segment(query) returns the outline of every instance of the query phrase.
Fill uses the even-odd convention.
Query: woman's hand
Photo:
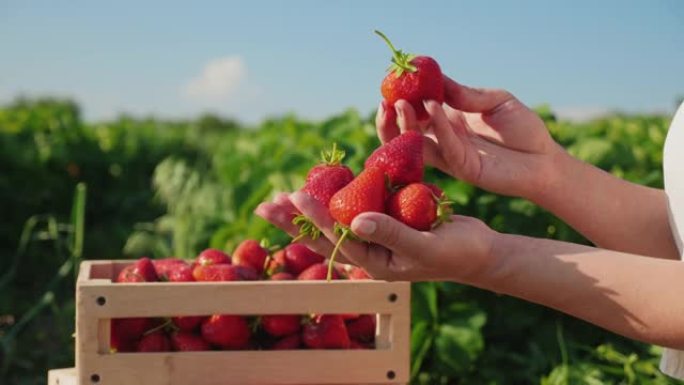
[[[453,280],[466,283],[472,282],[491,266],[490,250],[495,232],[490,229],[482,222],[473,218],[461,216],[453,216],[452,221],[443,224],[431,232],[419,232],[384,214],[378,213],[364,213],[357,216],[351,224],[351,228],[354,234],[367,242],[346,240],[341,247],[343,261],[350,262],[362,267],[374,278],[388,280],[426,281],[431,280]],[[256,213],[292,235],[297,235],[298,229],[290,222],[295,213],[301,213],[309,217],[325,236],[314,240],[307,238],[302,241],[321,254],[329,256],[338,237],[334,232],[334,221],[330,216],[327,208],[304,193],[297,192],[290,195],[284,194],[277,195],[273,202],[263,203],[256,209]]]
[[[402,131],[424,129],[426,133],[424,150],[426,163],[460,179],[496,193],[524,197],[535,201],[535,196],[543,193],[558,176],[556,169],[557,158],[565,153],[561,147],[554,142],[541,119],[533,112],[507,91],[470,88],[459,84],[445,76],[445,107],[433,101],[424,103],[431,118],[429,122],[417,122],[414,110],[407,101],[398,101],[392,110],[384,103],[380,106],[376,119],[378,134],[383,143],[390,140]]]

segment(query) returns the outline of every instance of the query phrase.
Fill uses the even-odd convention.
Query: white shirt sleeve
[[[668,198],[669,216],[671,227],[680,255],[683,251],[682,242],[684,238],[684,103],[682,103],[674,117],[669,130],[664,151],[664,168],[665,190]],[[665,348],[661,360],[660,368],[662,372],[672,377],[684,380],[684,351]]]

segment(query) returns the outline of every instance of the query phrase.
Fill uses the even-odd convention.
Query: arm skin
[[[506,234],[496,234],[492,244],[492,267],[478,276],[470,277],[466,283],[497,292],[504,293],[559,310],[630,338],[676,349],[684,349],[684,302],[680,299],[684,290],[684,263],[650,258],[567,243]]]
[[[529,198],[534,202],[552,212],[598,246],[602,248],[661,258],[680,259],[672,234],[668,217],[667,198],[664,191],[639,185],[622,180],[600,169],[580,161],[561,151],[556,158],[555,176],[551,179],[556,181],[544,191]]]

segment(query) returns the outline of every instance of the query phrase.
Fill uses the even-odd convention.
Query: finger
[[[327,208],[319,202],[303,192],[296,192],[291,195],[291,202],[318,227],[328,240],[332,243],[337,243],[339,239],[338,235],[334,231],[335,220],[330,215]],[[343,255],[343,259],[357,264],[361,263],[360,258],[366,255],[367,250],[364,245],[357,242],[344,241],[340,247]],[[330,256],[330,252],[326,255]],[[342,258],[338,261],[342,262]]]
[[[453,126],[447,117],[441,105],[434,101],[426,101],[425,104],[426,109],[431,118],[432,128],[438,141],[441,155],[451,173],[460,178],[472,183],[476,182],[479,177],[480,169],[479,158],[475,149],[471,146],[467,136],[467,129],[463,120]]]
[[[399,129],[397,125],[397,117],[395,109],[384,100],[383,100],[378,108],[376,116],[376,128],[378,136],[383,144],[399,135]]]
[[[458,83],[444,75],[445,89],[445,103],[454,108],[462,111],[471,112],[489,113],[496,110],[499,106],[503,105],[509,101],[515,100],[515,97],[507,91],[499,89],[472,88]]]
[[[293,238],[299,235],[299,228],[291,222],[294,217],[291,210],[287,209],[282,206],[275,203],[266,202],[260,204],[255,210],[255,214],[263,218],[284,231]],[[310,237],[306,237],[298,241],[305,244],[318,253],[324,255],[328,255],[332,252],[334,245],[329,242],[326,238],[320,237],[313,241]]]
[[[288,193],[283,192],[276,194],[273,199],[273,202],[277,204],[287,211],[298,214],[300,213],[292,203],[289,198],[290,194]]]
[[[380,245],[398,254],[419,256],[429,250],[430,246],[427,239],[422,232],[413,229],[391,217],[383,213],[367,212],[358,215],[353,221],[351,225],[352,231],[364,240]]]
[[[413,130],[413,131],[417,131],[419,129],[415,111],[411,105],[405,100],[398,100],[394,105],[397,115],[397,123],[399,127],[401,133]]]

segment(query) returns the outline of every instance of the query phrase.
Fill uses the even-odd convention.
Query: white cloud
[[[204,67],[200,73],[188,81],[183,88],[183,95],[192,99],[211,102],[216,101],[224,101],[237,93],[245,83],[247,78],[247,68],[243,59],[239,56],[229,56],[210,60]]]
[[[592,106],[562,106],[560,107],[552,108],[553,111],[559,119],[580,122],[585,122],[609,114],[612,110],[606,107]]]

